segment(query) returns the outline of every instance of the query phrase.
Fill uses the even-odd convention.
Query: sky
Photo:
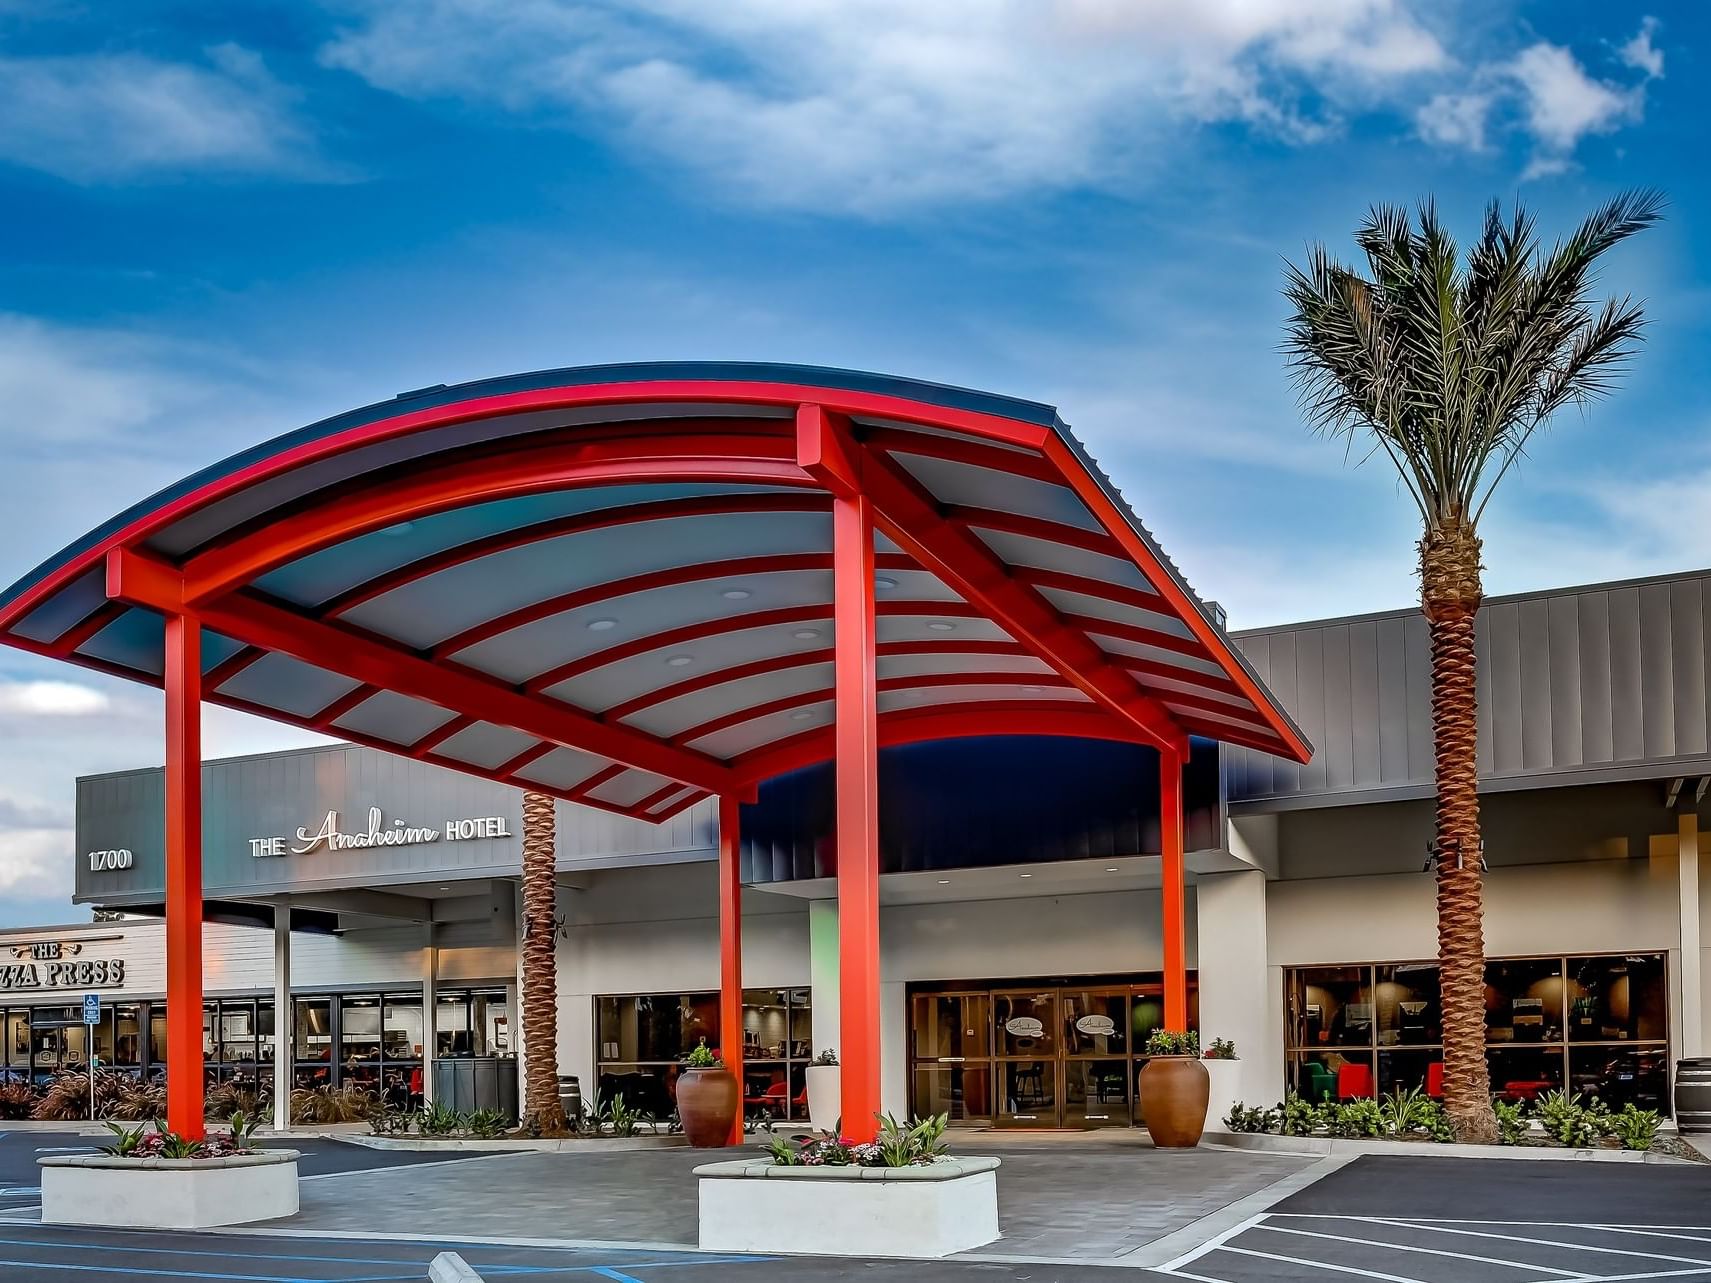
[[[1711,180],[1705,176],[1711,13],[1694,3],[1456,0],[331,0],[241,4],[0,0],[0,583],[6,583],[111,514],[202,465],[325,415],[425,385],[560,365],[643,359],[759,359],[869,368],[1056,404],[1197,587],[1239,628],[1412,604],[1415,519],[1391,472],[1305,430],[1280,356],[1282,264],[1321,240],[1343,253],[1369,205],[1431,198],[1464,237],[1492,198],[1527,203],[1550,238],[1623,187],[1662,187],[1668,220],[1610,256],[1602,287],[1646,301],[1648,343],[1613,399],[1556,421],[1505,483],[1484,519],[1488,590],[1500,593],[1706,566],[1711,542]],[[75,776],[161,761],[160,697],[152,691],[0,650],[0,924],[70,921]],[[204,751],[216,756],[308,743],[303,733],[210,708]]]

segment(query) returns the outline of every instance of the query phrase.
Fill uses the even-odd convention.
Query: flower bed
[[[1310,1102],[1291,1092],[1282,1103],[1270,1108],[1247,1107],[1238,1101],[1223,1121],[1231,1133],[1343,1139],[1392,1139],[1455,1143],[1449,1120],[1441,1104],[1418,1089],[1398,1089],[1380,1099]],[[1595,1098],[1584,1102],[1579,1093],[1548,1092],[1535,1103],[1492,1100],[1502,1146],[1538,1145],[1574,1149],[1601,1148],[1645,1152],[1657,1145],[1661,1115],[1629,1104],[1614,1112]]]

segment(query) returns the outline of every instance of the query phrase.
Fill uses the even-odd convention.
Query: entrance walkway
[[[601,1154],[528,1154],[485,1157],[441,1165],[345,1175],[303,1182],[300,1213],[289,1228],[306,1233],[421,1234],[470,1239],[688,1246],[696,1242],[696,1192],[692,1169],[711,1155],[681,1149]],[[996,1154],[1005,1160],[1000,1175],[1000,1217],[1006,1236],[977,1255],[1113,1263],[1156,1240],[1305,1169],[1313,1160],[1297,1156],[1221,1150],[1154,1151],[1139,1134],[1124,1131],[1022,1139],[984,1134],[957,1137],[958,1152]]]

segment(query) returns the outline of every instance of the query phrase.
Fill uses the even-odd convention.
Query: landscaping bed
[[[1704,1161],[1703,1156],[1678,1138],[1660,1135],[1661,1114],[1629,1105],[1613,1111],[1595,1098],[1584,1099],[1577,1093],[1547,1092],[1535,1102],[1492,1101],[1501,1139],[1498,1146],[1457,1145],[1443,1106],[1417,1089],[1400,1089],[1378,1099],[1310,1102],[1293,1093],[1273,1108],[1247,1107],[1238,1101],[1223,1120],[1232,1144],[1253,1148],[1285,1148],[1257,1141],[1255,1137],[1311,1141],[1359,1142],[1361,1150],[1372,1153],[1381,1142],[1411,1148],[1434,1145],[1454,1146],[1455,1151],[1548,1150],[1578,1157],[1625,1156],[1636,1162],[1648,1154],[1691,1161]]]

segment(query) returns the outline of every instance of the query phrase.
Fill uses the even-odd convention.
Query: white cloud
[[[168,61],[133,53],[38,57],[0,56],[0,160],[46,171],[77,183],[101,183],[198,171],[311,175],[320,167],[307,136],[291,111],[291,95],[274,79],[254,53],[229,43],[208,49],[204,65]]]
[[[47,896],[62,892],[69,903],[72,878],[75,838],[70,828],[0,830],[0,898]]]
[[[33,681],[0,681],[0,716],[37,717],[79,717],[105,712],[111,704],[106,693],[73,682],[50,680]]]
[[[1568,49],[1542,42],[1525,49],[1513,62],[1509,71],[1522,90],[1528,129],[1549,155],[1563,156],[1571,152],[1586,134],[1611,132],[1623,123],[1638,117],[1643,109],[1643,90],[1623,88],[1591,77]]]
[[[495,104],[557,125],[603,132],[702,172],[749,199],[777,207],[869,210],[1103,182],[1164,146],[1188,124],[1239,121],[1295,141],[1312,141],[1335,131],[1339,106],[1385,99],[1417,74],[1442,70],[1449,59],[1435,36],[1398,0],[1203,0],[1191,6],[1170,0],[851,0],[841,3],[788,0],[649,0],[637,5],[605,0],[434,0],[413,6],[349,0],[350,25],[322,50],[323,61],[404,96]]]
[[[1656,17],[1647,16],[1643,19],[1639,31],[1629,40],[1618,48],[1618,56],[1625,65],[1642,71],[1651,79],[1661,78],[1664,73],[1664,53],[1653,44],[1652,38],[1659,26]]]
[[[1484,151],[1487,145],[1486,133],[1487,119],[1494,102],[1490,93],[1438,93],[1416,112],[1415,121],[1421,137],[1435,144],[1463,147],[1472,151]]]

